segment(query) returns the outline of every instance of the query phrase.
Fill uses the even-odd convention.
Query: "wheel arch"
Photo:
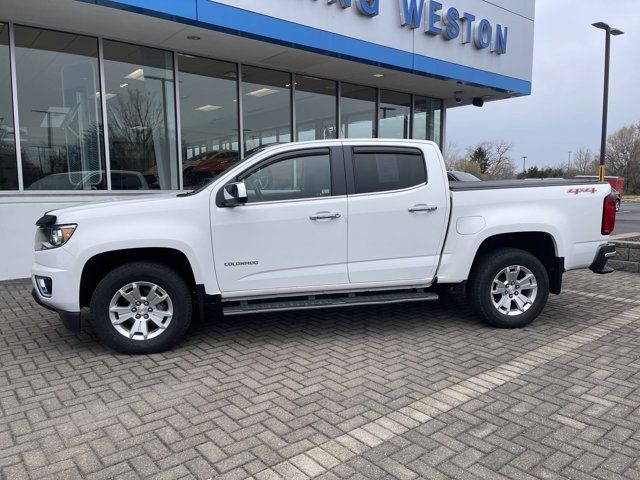
[[[80,307],[88,307],[95,289],[97,285],[104,276],[116,268],[128,263],[144,261],[165,265],[173,269],[184,279],[192,293],[196,293],[196,282],[192,266],[185,254],[179,250],[171,248],[155,247],[145,247],[141,248],[122,249],[103,252],[95,255],[85,262],[82,270],[79,295]]]
[[[560,294],[562,285],[562,276],[564,272],[564,258],[558,256],[558,246],[553,235],[547,232],[539,231],[529,231],[525,232],[519,232],[496,234],[485,239],[480,245],[476,253],[472,263],[472,270],[476,265],[478,260],[489,252],[501,248],[516,248],[526,251],[539,259],[544,266],[549,276],[549,280],[550,292],[554,294]]]

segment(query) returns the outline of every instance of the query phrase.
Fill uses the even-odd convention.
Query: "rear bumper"
[[[58,313],[60,319],[65,327],[69,330],[73,332],[79,332],[81,328],[81,316],[80,312],[69,312],[61,310],[57,310],[53,307],[45,303],[40,296],[35,287],[31,291],[33,297],[37,304],[48,310]]]
[[[607,243],[599,247],[594,260],[590,267],[589,267],[592,272],[599,274],[607,274],[611,273],[615,270],[607,265],[607,263],[610,258],[614,257],[616,253],[616,249],[615,245],[611,243]]]

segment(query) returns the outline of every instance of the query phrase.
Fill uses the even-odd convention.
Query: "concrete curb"
[[[616,245],[616,256],[607,264],[617,270],[635,273],[640,273],[640,241],[636,241],[640,238],[640,233],[630,233],[628,234],[623,234],[612,237],[610,241]]]

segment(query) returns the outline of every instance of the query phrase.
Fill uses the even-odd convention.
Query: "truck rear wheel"
[[[474,310],[488,323],[499,328],[521,328],[531,323],[542,311],[547,303],[549,292],[549,283],[547,271],[540,261],[533,255],[523,250],[507,248],[490,251],[477,261],[472,270],[469,280],[467,290],[468,298]]]
[[[135,262],[118,267],[105,276],[95,289],[91,301],[91,317],[94,330],[103,343],[122,353],[131,354],[147,354],[160,352],[168,349],[180,341],[189,326],[192,316],[192,304],[190,291],[182,277],[173,270],[163,265],[149,262]]]

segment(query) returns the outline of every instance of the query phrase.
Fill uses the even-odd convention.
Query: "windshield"
[[[469,182],[470,181],[481,181],[480,179],[473,175],[469,173],[463,172],[454,172],[453,176],[454,176],[457,181]]]

